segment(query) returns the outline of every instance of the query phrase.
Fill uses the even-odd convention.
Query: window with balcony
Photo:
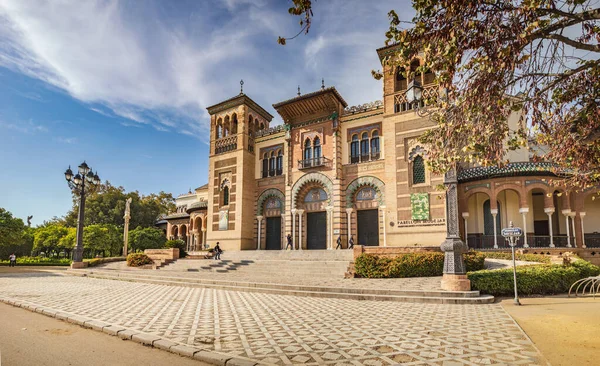
[[[361,137],[361,144],[360,142],[361,149],[361,162],[365,162],[370,160],[369,151],[369,136],[367,132],[364,132]]]
[[[268,159],[268,155],[266,152],[263,156],[262,163],[262,178],[264,178],[268,177],[268,166],[269,162]]]
[[[225,206],[229,205],[229,187],[227,186],[225,186],[222,191],[223,203],[222,205]]]
[[[350,154],[351,152],[350,161],[352,163],[358,163],[360,160],[360,151],[358,135],[354,134],[352,137],[352,140],[350,146]]]
[[[278,155],[276,159],[276,175],[282,175],[283,171],[283,155],[281,150],[279,150]]]
[[[380,146],[379,135],[379,131],[376,130],[372,132],[371,141],[371,160],[378,160],[380,157]]]
[[[313,144],[313,154],[314,156],[313,161],[313,165],[317,166],[321,165],[321,146],[319,137],[315,137]]]
[[[275,153],[273,152],[271,152],[269,160],[269,176],[275,176]]]
[[[305,141],[304,146],[304,150],[303,154],[304,158],[304,167],[307,167],[312,166],[312,147],[311,140],[307,138]]]

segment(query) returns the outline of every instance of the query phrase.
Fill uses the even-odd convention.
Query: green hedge
[[[527,253],[523,254],[519,253],[515,253],[515,259],[520,261],[524,261],[537,262],[549,264],[551,260],[549,256],[538,254],[531,254]],[[486,258],[497,259],[512,260],[512,253],[508,252],[481,252]]]
[[[63,259],[48,257],[17,257],[16,265],[27,266],[69,266],[71,263],[71,259],[67,258],[61,258]],[[7,260],[0,261],[0,266],[9,266],[9,261]]]
[[[519,294],[526,295],[541,294],[539,295],[564,293],[568,291],[571,285],[576,281],[580,279],[592,276],[596,276],[600,274],[600,267],[593,265],[585,260],[577,260],[568,266],[558,265],[538,265],[517,267],[517,284]],[[468,273],[468,277],[471,281],[471,286],[473,290],[478,290],[482,293],[489,294],[496,296],[511,295],[514,293],[513,282],[513,271],[511,267],[510,269],[490,270],[486,270]]]
[[[403,254],[393,258],[382,257],[375,255],[367,254],[363,254],[356,258],[354,266],[356,275],[365,278],[393,278],[442,276],[443,272],[444,253],[438,252],[417,252]],[[471,252],[464,255],[467,271],[475,271],[483,269],[485,257],[481,252]]]
[[[108,257],[104,258],[96,258],[87,260],[83,260],[87,262],[89,267],[93,267],[98,265],[100,264],[114,262],[120,261],[124,261],[127,259],[124,257]]]
[[[131,267],[137,267],[142,266],[148,264],[153,264],[154,262],[152,259],[145,254],[141,253],[132,253],[134,254],[129,254],[127,257],[127,265]]]

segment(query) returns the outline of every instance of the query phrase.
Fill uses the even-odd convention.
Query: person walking
[[[351,235],[348,243],[348,249],[352,249],[354,245],[354,242],[353,235]]]
[[[289,248],[294,249],[293,247],[291,234],[288,234],[286,238],[287,240],[286,251]]]
[[[214,249],[215,255],[215,260],[220,260],[221,255],[222,251],[220,247],[219,242],[217,242]]]
[[[342,249],[342,243],[341,234],[339,237],[338,235],[336,250],[338,249]]]
[[[9,256],[9,267],[15,267],[16,263],[16,257],[14,253]]]

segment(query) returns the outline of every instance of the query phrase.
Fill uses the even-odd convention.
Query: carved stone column
[[[497,234],[497,223],[496,218],[498,213],[498,209],[490,209],[492,217],[493,215],[493,220],[494,238],[494,249],[496,249],[498,248],[497,239],[498,235]]]
[[[462,212],[461,216],[462,215],[464,223],[464,229],[465,227],[464,234],[464,241],[468,248],[468,224],[469,212]]]
[[[567,247],[571,248],[572,247],[571,243],[570,232],[570,227],[569,218],[571,211],[570,209],[566,209],[561,211],[562,213],[565,217],[566,222],[567,240]]]
[[[351,233],[351,220],[353,209],[354,208],[348,208],[346,209],[347,217],[347,247],[349,247],[349,241],[352,234]]]
[[[332,251],[333,247],[333,231],[332,233],[333,227],[333,206],[328,206],[326,207],[327,215],[327,249]]]
[[[529,212],[529,208],[527,207],[522,207],[524,208],[520,208],[519,211],[522,215],[523,219],[523,228],[524,244],[524,248],[528,248],[529,247],[528,243],[527,234],[527,213]]]
[[[206,244],[206,239],[207,241],[206,234],[206,228],[202,228],[202,243],[204,247]]]
[[[466,275],[466,270],[463,257],[463,253],[467,252],[467,247],[460,239],[457,184],[456,169],[453,168],[445,174],[444,183],[447,187],[446,196],[446,220],[447,234],[446,239],[441,245],[441,249],[445,254],[444,263],[443,278],[441,282],[442,289],[449,291],[467,291],[471,289],[470,282]]]
[[[553,231],[552,216],[555,211],[554,207],[548,207],[550,208],[545,208],[544,211],[548,216],[549,222],[550,245],[550,247],[555,247],[553,240]]]
[[[585,240],[584,221],[584,217],[586,216],[586,212],[581,212],[579,213],[580,217],[581,226],[582,238],[582,248],[586,248]]]
[[[292,250],[295,250],[296,248],[296,241],[295,228],[296,214],[297,210],[296,209],[292,209],[291,211],[292,223]]]
[[[571,212],[569,215],[571,222],[572,228],[571,226],[573,237],[573,247],[577,247],[577,236],[576,232],[575,223],[576,212],[571,211]]]
[[[302,249],[303,240],[302,242],[303,225],[303,215],[305,211],[303,210],[297,210],[297,211],[299,218],[299,226],[298,230],[299,236],[299,250],[303,250]]]
[[[257,249],[255,250],[260,250],[261,245],[261,241],[262,225],[263,216],[257,216],[258,224],[258,238]]]
[[[387,247],[386,227],[386,213],[385,211],[386,207],[387,206],[383,205],[379,207],[379,208],[382,215],[383,229],[383,246],[386,247]]]

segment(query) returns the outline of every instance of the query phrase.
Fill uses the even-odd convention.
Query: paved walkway
[[[267,364],[302,364],[379,365],[401,363],[418,365],[543,364],[541,357],[530,341],[500,305],[445,305],[363,301],[323,298],[299,297],[148,284],[66,276],[54,274],[33,273],[0,276],[0,293],[3,297],[30,302],[57,310],[160,336],[171,341],[247,358]]]

